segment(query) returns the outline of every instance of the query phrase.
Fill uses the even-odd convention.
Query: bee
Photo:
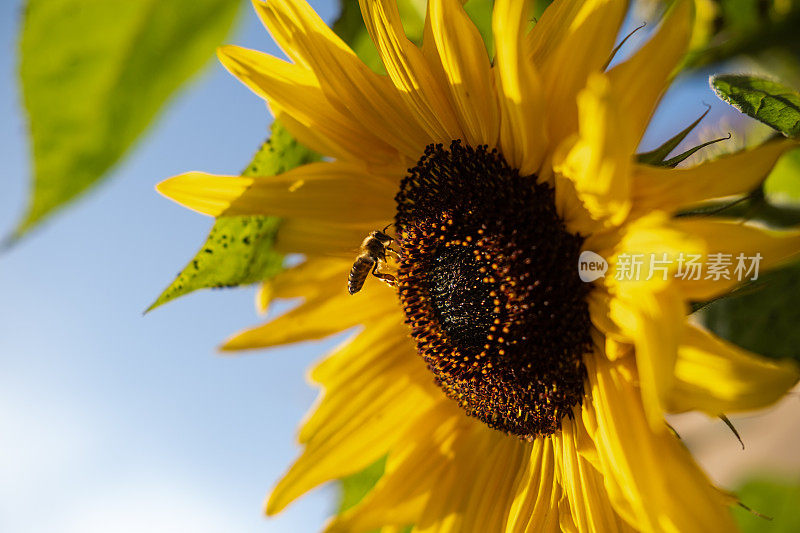
[[[395,276],[378,271],[380,264],[385,262],[387,250],[397,256],[397,252],[388,246],[394,239],[385,233],[389,226],[388,225],[381,231],[372,231],[363,241],[360,248],[361,252],[354,262],[349,274],[348,283],[348,291],[351,296],[360,291],[370,271],[376,277],[394,287],[396,281]]]

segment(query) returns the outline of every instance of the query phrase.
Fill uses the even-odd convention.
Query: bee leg
[[[386,249],[387,252],[391,252],[392,257],[397,261],[400,261],[401,257],[399,252],[387,246]]]
[[[383,281],[389,285],[393,287],[396,285],[396,279],[393,275],[385,273],[379,272],[378,269],[379,264],[376,262],[372,270],[372,274],[379,279]]]

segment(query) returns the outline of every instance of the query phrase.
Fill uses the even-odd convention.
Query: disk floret
[[[529,440],[558,430],[561,419],[582,401],[585,370],[581,357],[590,349],[590,321],[585,298],[590,286],[580,281],[576,269],[583,238],[567,231],[555,208],[553,188],[537,181],[536,176],[520,176],[497,151],[481,146],[475,148],[453,141],[449,147],[429,145],[418,163],[401,182],[397,200],[396,230],[402,258],[398,274],[399,294],[418,349],[443,391],[469,413],[492,427]]]

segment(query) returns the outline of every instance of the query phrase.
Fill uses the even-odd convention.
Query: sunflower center
[[[536,176],[520,176],[496,150],[490,151],[484,146],[473,148],[454,140],[449,147],[429,145],[418,163],[401,182],[397,200],[396,230],[401,256],[398,278],[399,295],[418,350],[443,390],[470,414],[492,427],[528,440],[557,431],[563,418],[582,400],[585,369],[581,358],[590,348],[590,321],[585,298],[590,286],[580,281],[576,271],[583,238],[567,231],[555,208],[554,191],[549,185],[536,182]]]

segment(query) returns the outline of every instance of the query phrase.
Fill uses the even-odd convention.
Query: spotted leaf
[[[278,217],[254,216],[236,216],[217,219],[202,247],[171,284],[148,309],[149,311],[165,303],[198,289],[228,287],[255,283],[269,278],[282,268],[283,256],[272,248],[280,223]],[[318,159],[318,155],[298,143],[275,121],[270,139],[264,143],[244,172],[246,176],[268,176],[277,174]]]

